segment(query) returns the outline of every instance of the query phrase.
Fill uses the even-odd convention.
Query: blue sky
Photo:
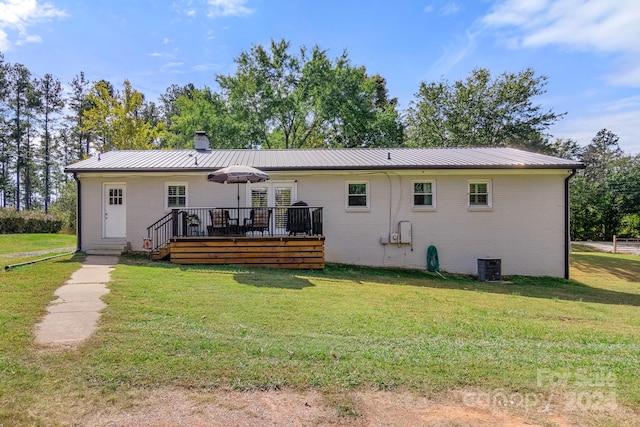
[[[422,82],[463,79],[476,67],[486,67],[496,76],[503,72],[516,72],[528,67],[549,78],[546,94],[535,100],[545,108],[569,114],[549,131],[554,137],[575,139],[582,145],[587,145],[599,129],[606,128],[619,135],[621,147],[629,154],[640,154],[640,1],[634,0],[340,0],[9,0],[0,0],[0,49],[8,63],[24,63],[37,78],[49,72],[66,84],[82,70],[89,80],[107,79],[119,88],[126,78],[150,100],[155,100],[171,83],[215,86],[214,74],[232,74],[235,69],[233,59],[255,44],[269,45],[271,39],[287,39],[294,47],[318,45],[334,58],[346,50],[354,66],[365,66],[369,74],[379,74],[386,78],[390,96],[398,98],[402,109],[408,106]]]

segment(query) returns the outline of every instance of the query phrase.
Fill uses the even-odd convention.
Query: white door
[[[296,199],[296,184],[293,182],[265,182],[248,185],[248,190],[250,193],[248,196],[251,201],[251,207],[275,207],[274,216],[271,220],[271,224],[275,234],[282,234],[286,233],[286,207],[290,206]]]
[[[126,209],[125,184],[104,184],[104,196],[103,229],[105,238],[116,237],[126,237]]]

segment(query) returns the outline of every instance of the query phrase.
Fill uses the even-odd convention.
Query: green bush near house
[[[33,211],[17,211],[13,209],[4,208],[0,208],[0,234],[21,234],[44,233],[58,233],[63,229],[64,222],[56,217],[51,215]]]

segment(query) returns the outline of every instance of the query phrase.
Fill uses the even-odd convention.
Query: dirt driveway
[[[267,391],[245,392],[227,390],[199,391],[173,390],[141,390],[129,396],[130,401],[121,408],[115,407],[83,415],[74,416],[74,420],[82,425],[105,426],[136,426],[140,427],[163,426],[365,426],[589,426],[610,425],[631,426],[640,425],[640,418],[633,412],[619,406],[588,411],[568,407],[560,401],[527,400],[513,396],[494,399],[491,394],[470,390],[449,392],[431,396],[419,395],[404,391],[355,391],[337,395],[323,394],[317,391]]]

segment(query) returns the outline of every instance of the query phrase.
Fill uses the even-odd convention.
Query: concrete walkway
[[[106,285],[110,280],[110,274],[119,260],[117,256],[102,256],[88,255],[84,261],[81,268],[75,272],[65,284],[56,290],[54,295],[58,297],[50,303],[47,309],[48,313],[36,327],[36,342],[40,344],[75,346],[88,338],[95,330],[100,314],[100,310],[106,306],[100,297],[110,292]]]

